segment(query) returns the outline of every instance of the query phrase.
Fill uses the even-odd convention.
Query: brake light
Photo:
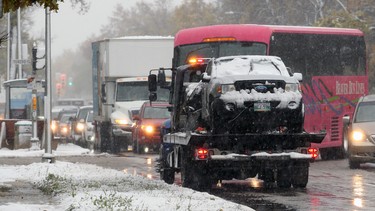
[[[205,38],[204,37],[203,42],[219,42],[232,41],[236,41],[236,38],[232,37],[213,37],[211,38]]]
[[[310,154],[313,159],[316,159],[318,156],[318,149],[316,148],[308,148],[308,154]]]
[[[200,149],[196,149],[196,159],[200,160],[204,160],[208,159],[209,153],[209,151],[207,149],[203,148],[198,148]]]

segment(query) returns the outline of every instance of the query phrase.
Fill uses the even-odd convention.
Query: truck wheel
[[[309,171],[309,167],[308,164],[305,166],[300,166],[296,167],[293,169],[293,173],[291,181],[294,188],[305,188],[308,182]]]
[[[280,188],[290,188],[291,186],[291,174],[290,169],[286,167],[287,168],[279,169],[278,168],[277,175],[277,186]]]
[[[135,140],[133,140],[132,147],[134,149],[132,149],[134,153],[138,153],[137,145],[137,141]]]
[[[143,144],[140,144],[138,140],[136,142],[136,150],[137,154],[143,154],[144,150]]]
[[[175,179],[175,174],[174,170],[170,168],[166,162],[167,152],[164,151],[163,146],[161,146],[159,151],[160,173],[160,178],[165,182],[168,184],[173,184]]]
[[[168,169],[164,168],[164,169],[160,171],[160,178],[165,182],[168,184],[173,184],[174,182],[175,177],[175,173],[172,169]]]
[[[359,169],[360,167],[360,162],[356,161],[354,161],[350,156],[348,160],[349,164],[349,168],[352,169]]]

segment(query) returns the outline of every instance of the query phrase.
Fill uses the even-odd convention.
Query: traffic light
[[[71,77],[69,77],[68,82],[68,86],[73,86],[73,78]]]
[[[60,84],[62,88],[66,86],[66,74],[60,74],[60,83],[62,84]]]
[[[62,84],[58,83],[56,85],[56,90],[57,96],[60,96],[61,94]]]
[[[34,45],[32,49],[32,73],[34,77],[36,75],[37,65],[36,67],[37,61],[37,49],[35,45]]]

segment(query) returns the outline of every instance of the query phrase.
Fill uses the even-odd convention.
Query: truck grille
[[[285,81],[275,80],[252,80],[250,81],[238,81],[234,83],[234,85],[236,89],[236,91],[245,90],[247,89],[250,90],[254,89],[255,90],[258,92],[263,93],[268,93],[266,92],[274,93],[274,88],[280,88],[285,89]]]

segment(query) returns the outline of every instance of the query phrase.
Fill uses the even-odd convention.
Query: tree
[[[145,2],[137,2],[135,6],[128,10],[124,9],[122,5],[117,5],[113,14],[110,18],[109,24],[101,29],[102,35],[108,37],[124,36],[139,35],[171,35],[172,29],[172,21],[170,8],[172,8],[171,4],[171,0],[157,0],[153,3]]]
[[[207,3],[203,0],[184,0],[181,5],[177,6],[174,11],[172,16],[174,28],[174,33],[181,29],[185,28],[201,26],[206,25],[219,24],[219,19],[217,15],[217,7],[212,3]]]

